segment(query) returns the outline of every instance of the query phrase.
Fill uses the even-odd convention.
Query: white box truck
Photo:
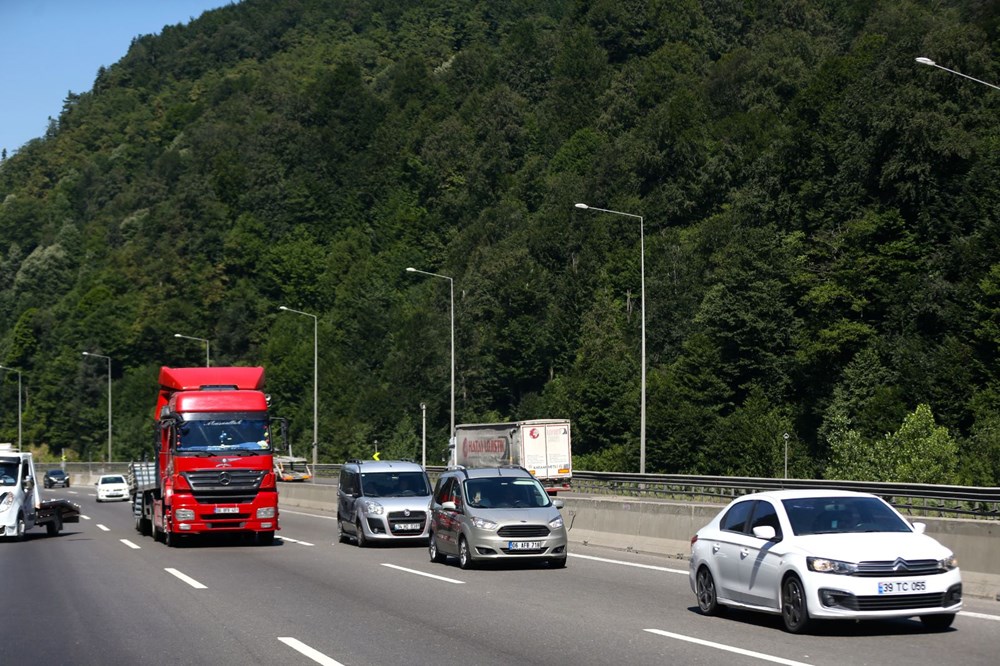
[[[0,445],[0,536],[23,541],[26,530],[36,526],[45,526],[50,536],[58,534],[64,523],[80,522],[80,506],[65,499],[41,500],[31,452],[19,452],[8,444]]]
[[[471,468],[517,465],[522,466],[538,479],[551,495],[561,490],[569,490],[572,476],[571,425],[568,419],[536,419],[504,423],[472,424],[461,424],[456,426],[455,446],[452,457],[453,464]]]

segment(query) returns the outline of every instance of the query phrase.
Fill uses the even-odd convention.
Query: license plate
[[[924,593],[927,589],[927,585],[926,581],[920,580],[896,580],[887,582],[878,582],[877,587],[878,595],[888,595],[905,594]]]
[[[402,531],[414,531],[422,529],[420,523],[398,523],[393,526],[393,530]]]
[[[508,550],[514,551],[517,550],[540,550],[542,546],[541,542],[535,541],[510,541],[508,544]]]
[[[216,507],[215,512],[217,514],[235,514],[239,512],[239,507]]]

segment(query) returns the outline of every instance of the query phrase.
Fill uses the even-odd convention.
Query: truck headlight
[[[195,514],[194,510],[190,509],[176,509],[175,512],[175,519],[179,521],[193,521],[195,518]]]
[[[13,503],[13,493],[5,492],[0,497],[0,511],[5,511],[11,507]]]
[[[261,507],[256,510],[256,519],[271,519],[275,517],[276,510],[275,507]]]
[[[384,508],[379,502],[372,500],[366,500],[364,503],[364,508],[365,512],[371,515],[382,515],[384,512]]]

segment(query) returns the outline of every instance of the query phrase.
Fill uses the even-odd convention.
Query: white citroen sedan
[[[927,629],[939,631],[949,627],[962,606],[961,574],[954,554],[924,532],[924,523],[910,523],[884,500],[870,494],[822,490],[785,490],[746,495],[733,501],[691,539],[690,582],[702,614],[712,615],[729,606],[781,615],[788,632],[803,632],[812,619],[879,619],[918,616]]]

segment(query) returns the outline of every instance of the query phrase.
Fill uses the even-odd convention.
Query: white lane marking
[[[713,648],[759,659],[788,666],[812,666],[804,662],[800,662],[731,646],[723,644],[656,629],[645,629],[646,632],[652,633],[666,637],[689,642]]]
[[[343,666],[341,663],[294,638],[288,637],[278,637],[279,640],[303,655],[324,666]]]
[[[1000,616],[991,615],[968,611],[959,611],[958,616],[964,616],[996,621],[1000,621]]]
[[[91,518],[90,516],[81,514],[81,517],[86,520],[91,520]]]
[[[166,571],[196,589],[207,589],[207,587],[201,583],[177,570],[172,568],[165,568]]]
[[[464,584],[464,581],[444,577],[424,572],[387,563],[382,563],[383,566],[418,575],[454,584]]]
[[[330,516],[310,513],[294,511],[282,508],[280,513],[286,513],[295,515],[299,515],[330,520],[337,520],[336,516]]]
[[[101,530],[107,532],[111,530],[103,524],[97,524],[96,526]]]
[[[132,549],[141,549],[141,547],[127,539],[120,539],[120,542]]]
[[[276,536],[275,538],[293,543],[295,543],[306,546],[314,546],[315,544],[295,539],[288,537],[280,536]]]
[[[579,554],[569,553],[568,556],[573,557],[607,563],[611,563],[620,565],[654,570],[685,575],[689,575],[689,571],[671,568],[629,562]]]

